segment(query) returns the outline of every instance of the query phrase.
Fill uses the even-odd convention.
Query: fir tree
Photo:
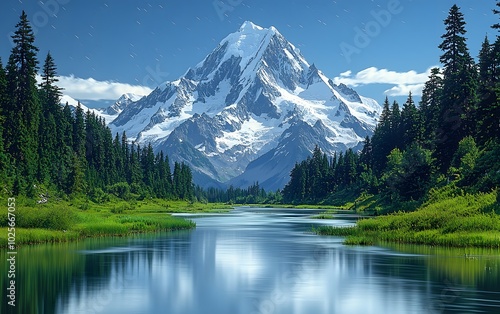
[[[26,13],[23,11],[12,38],[14,45],[9,60],[7,71],[9,105],[4,107],[6,119],[6,138],[8,139],[6,148],[15,162],[23,181],[27,184],[29,194],[33,186],[38,166],[38,141],[40,112],[41,111],[36,83],[37,66],[38,62],[36,56],[38,48],[34,46],[35,38],[31,27],[28,21]]]
[[[498,59],[497,54],[500,58],[500,42],[499,38],[494,45],[491,45],[487,37],[486,37],[483,43],[479,56],[479,85],[478,92],[479,100],[477,108],[477,114],[476,118],[477,124],[477,138],[480,143],[485,144],[488,139],[496,132],[500,131],[498,128],[498,112],[496,116],[494,111],[498,111],[499,105],[497,89],[498,83],[498,77],[497,68],[500,67],[500,64],[496,64],[500,59]]]
[[[383,106],[383,110],[380,117],[379,123],[378,123],[372,138],[373,152],[373,164],[374,170],[376,174],[380,174],[385,167],[387,160],[387,156],[393,148],[391,139],[390,139],[392,135],[391,131],[392,127],[391,118],[391,111],[388,98],[386,96]]]
[[[73,149],[79,158],[84,159],[85,157],[85,145],[86,141],[85,126],[85,122],[84,113],[81,105],[78,101],[78,104],[74,114],[74,121],[72,131],[72,139]]]
[[[424,148],[432,149],[434,146],[436,136],[436,132],[438,128],[438,117],[440,113],[440,105],[442,97],[443,80],[441,76],[440,68],[433,68],[429,77],[429,79],[425,84],[422,93],[421,100],[419,104],[419,108],[423,131],[423,143]]]
[[[390,134],[388,139],[390,144],[392,143],[391,147],[389,151],[396,147],[400,148],[404,147],[404,132],[402,122],[402,113],[399,106],[398,102],[394,101],[391,107],[390,128],[389,134]]]
[[[43,110],[44,111],[48,110],[55,116],[59,114],[61,110],[60,103],[60,99],[62,95],[62,89],[56,85],[58,81],[57,74],[57,68],[55,64],[54,60],[52,56],[49,51],[46,57],[42,70],[41,83],[39,84],[41,97],[40,97]]]
[[[438,123],[440,127],[437,133],[436,154],[442,170],[447,169],[450,164],[454,151],[457,149],[459,141],[464,137],[473,133],[475,129],[475,123],[473,119],[476,103],[476,92],[477,78],[476,67],[473,60],[469,54],[464,35],[466,34],[464,17],[458,6],[454,5],[450,10],[449,15],[445,21],[446,32],[442,37],[443,41],[438,47],[444,52],[440,59],[444,67],[443,93],[442,96]]]
[[[366,136],[364,141],[363,144],[363,148],[360,154],[360,162],[365,170],[370,169],[372,169],[373,151],[373,146],[371,140],[369,136]]]
[[[421,126],[419,114],[414,102],[410,91],[408,98],[403,107],[401,114],[401,129],[403,136],[403,148],[405,148],[416,142],[421,143]]]
[[[41,76],[42,80],[40,84],[40,95],[41,111],[39,133],[39,157],[38,180],[47,182],[51,180],[51,174],[56,173],[58,165],[59,145],[63,145],[61,138],[62,134],[58,130],[56,121],[61,120],[62,112],[60,105],[61,89],[55,85],[58,80],[56,76],[56,66],[50,53],[48,53],[43,66],[43,71]]]

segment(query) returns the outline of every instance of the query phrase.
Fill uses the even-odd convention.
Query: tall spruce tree
[[[425,84],[422,93],[421,100],[419,104],[419,108],[423,131],[423,147],[429,149],[433,149],[435,144],[436,132],[438,128],[438,119],[440,112],[440,106],[442,97],[443,81],[441,73],[439,68],[433,68],[429,77],[429,79]]]
[[[444,68],[443,91],[438,122],[439,128],[437,133],[436,150],[436,155],[442,171],[448,168],[454,153],[458,146],[459,141],[466,136],[473,134],[475,130],[474,113],[476,105],[476,101],[477,73],[475,64],[468,51],[465,35],[466,34],[464,17],[457,5],[455,5],[450,9],[448,17],[444,20],[446,32],[442,37],[443,41],[438,47],[444,52],[440,59]]]
[[[6,117],[7,143],[7,151],[11,154],[18,172],[19,180],[27,190],[28,194],[32,194],[32,189],[35,182],[38,165],[38,141],[40,114],[41,111],[36,83],[37,66],[38,62],[36,56],[38,49],[34,44],[35,38],[32,28],[28,21],[26,13],[23,11],[12,38],[14,46],[12,49],[7,69],[7,76],[8,84],[7,91],[9,98],[9,104],[4,108]]]
[[[39,95],[41,106],[41,111],[39,133],[39,158],[38,177],[39,181],[43,181],[47,182],[51,181],[51,174],[57,173],[59,165],[60,148],[63,143],[61,140],[62,133],[58,130],[57,123],[62,117],[62,111],[60,105],[60,99],[62,95],[62,89],[56,86],[57,80],[56,65],[49,51],[45,60],[42,71]]]
[[[403,107],[401,114],[401,131],[403,135],[403,149],[405,149],[412,144],[421,142],[421,126],[419,113],[413,99],[411,91],[408,98]]]
[[[483,43],[479,56],[479,82],[478,95],[479,99],[477,109],[476,119],[477,123],[477,139],[480,144],[484,144],[490,139],[493,134],[497,134],[500,130],[498,126],[500,102],[498,95],[499,82],[500,58],[500,39],[497,38],[495,44],[491,45],[487,37],[486,37]]]
[[[403,150],[404,144],[404,132],[402,122],[402,113],[398,102],[394,100],[391,109],[390,126],[390,130],[389,143],[391,143],[391,147],[389,151],[397,147]]]
[[[86,133],[84,111],[79,101],[77,107],[74,113],[74,122],[72,126],[72,137],[73,149],[79,158],[84,159],[86,150],[85,149],[86,137]]]
[[[373,152],[373,162],[374,172],[379,176],[385,167],[387,160],[387,156],[393,148],[390,137],[392,136],[391,129],[392,129],[391,118],[391,111],[389,101],[387,97],[386,98],[383,105],[383,109],[378,123],[372,138]]]

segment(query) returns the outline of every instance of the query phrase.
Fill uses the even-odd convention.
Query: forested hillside
[[[9,195],[23,195],[45,199],[48,192],[56,193],[61,196],[85,194],[98,203],[105,200],[110,193],[126,200],[131,193],[141,197],[152,197],[191,200],[194,194],[190,167],[176,162],[172,173],[168,157],[162,153],[154,154],[152,146],[141,147],[129,142],[125,133],[113,135],[102,118],[89,111],[85,113],[80,106],[75,109],[67,105],[63,107],[59,102],[63,91],[57,85],[57,73],[56,64],[49,52],[40,70],[34,35],[26,14],[23,12],[12,39],[14,46],[5,68],[0,59],[0,181],[1,193]],[[41,81],[37,83],[37,74],[41,69]]]
[[[366,193],[384,196],[388,203],[423,201],[433,187],[441,187],[451,183],[470,193],[496,191],[500,185],[500,37],[496,36],[493,42],[486,36],[476,63],[467,46],[465,17],[455,4],[444,22],[445,28],[439,48],[443,51],[440,60],[443,68],[435,68],[424,87],[421,100],[417,107],[411,94],[402,106],[386,98],[380,120],[372,138],[366,138],[363,149],[359,154],[351,151],[327,157],[317,148],[310,158],[296,165],[291,174],[291,179],[283,191],[284,201],[288,203],[311,203],[326,202],[336,193],[358,195]],[[499,10],[493,10],[495,14],[499,14]],[[498,24],[492,28],[500,29]]]

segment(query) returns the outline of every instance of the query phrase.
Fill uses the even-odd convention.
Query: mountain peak
[[[308,156],[316,144],[329,153],[355,147],[374,129],[379,110],[376,101],[361,97],[354,91],[344,86],[336,86],[313,64],[309,64],[297,49],[274,27],[263,28],[247,20],[241,25],[240,30],[230,34],[201,62],[176,81],[170,82],[133,104],[126,107],[112,124],[113,132],[126,131],[128,136],[141,144],[152,143],[156,151],[163,150],[171,157],[170,161],[185,162],[192,167],[195,180],[198,184],[215,180],[218,184],[234,179],[235,186],[244,187],[244,182],[267,181],[265,188],[282,188],[294,164]]]
[[[239,30],[239,32],[246,32],[259,31],[264,30],[264,28],[253,23],[254,22],[249,21],[245,21],[242,25]]]

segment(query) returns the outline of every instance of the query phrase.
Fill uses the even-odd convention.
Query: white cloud
[[[102,101],[103,100],[116,100],[124,94],[127,93],[131,93],[139,95],[147,95],[152,92],[151,88],[144,86],[121,83],[110,81],[98,81],[92,78],[84,79],[75,77],[73,74],[69,76],[62,76],[58,77],[59,81],[57,85],[64,89],[63,93],[75,99],[82,100]]]
[[[410,84],[408,85],[404,84],[400,84],[389,89],[383,92],[387,95],[395,97],[398,96],[408,96],[410,92],[415,96],[421,96],[425,83],[421,83],[423,84]]]
[[[389,96],[407,96],[410,91],[416,96],[420,96],[425,83],[428,79],[431,73],[431,69],[435,67],[430,67],[426,72],[418,73],[412,70],[407,72],[398,72],[385,69],[379,69],[375,67],[370,67],[353,75],[351,70],[341,73],[339,77],[334,78],[334,82],[338,84],[342,83],[352,87],[356,87],[361,85],[380,84],[395,85],[391,88],[386,90],[384,93]]]
[[[350,77],[352,75],[352,71],[350,70],[347,71],[340,74],[340,77]]]

